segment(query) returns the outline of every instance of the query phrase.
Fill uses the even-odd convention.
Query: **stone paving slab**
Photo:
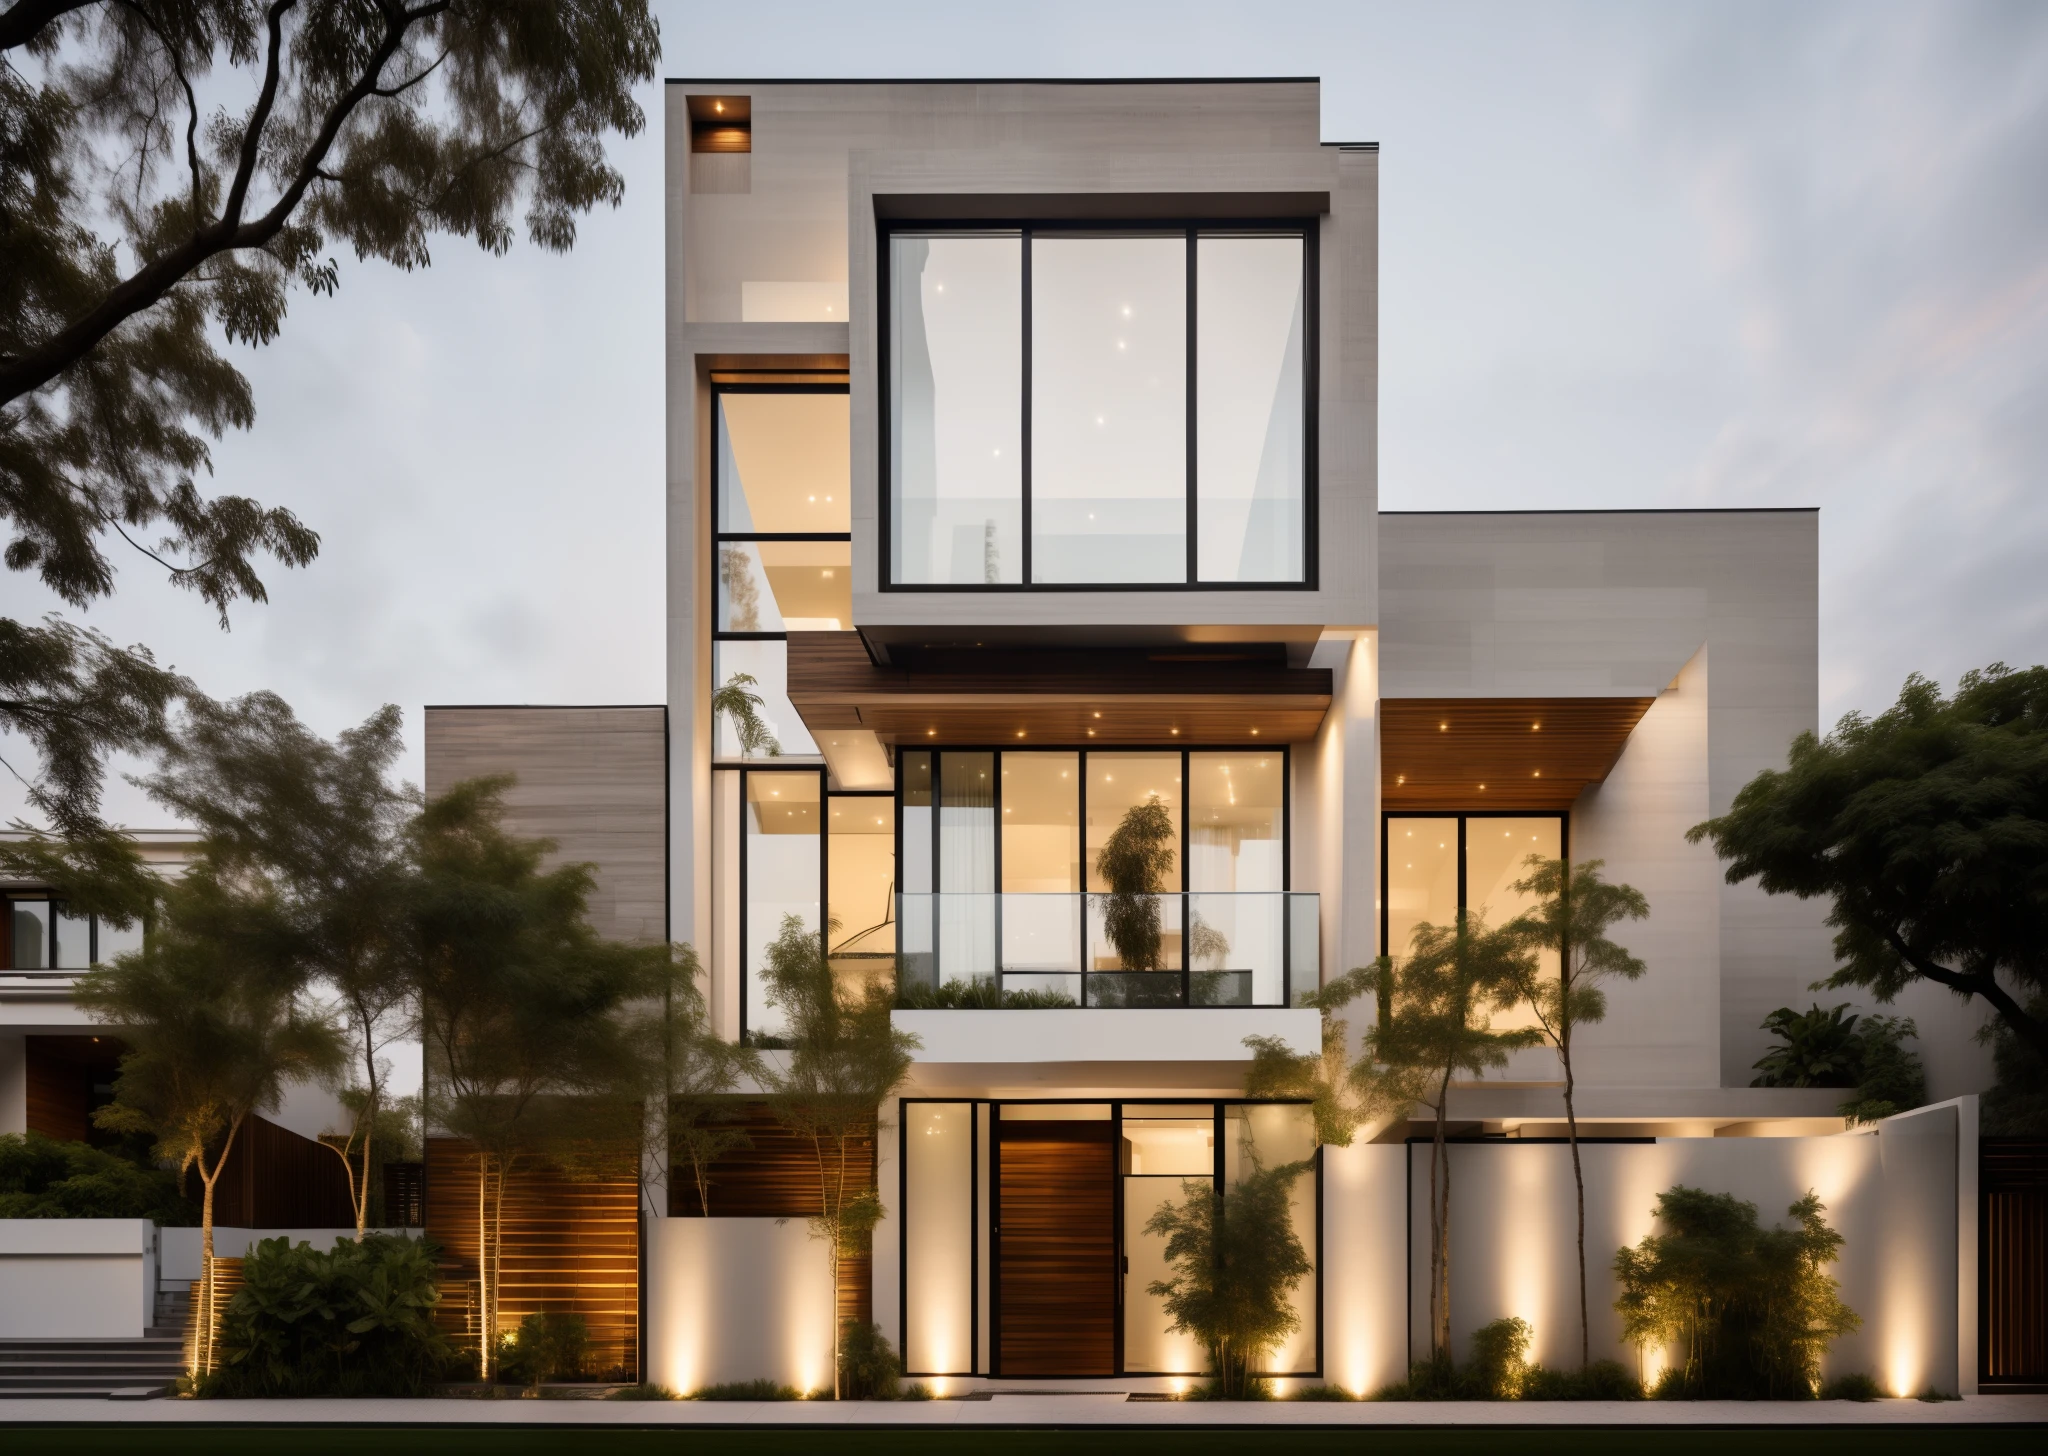
[[[989,1399],[910,1402],[614,1402],[583,1400],[341,1399],[112,1402],[76,1399],[0,1399],[0,1427],[29,1424],[127,1424],[419,1426],[450,1425],[894,1427],[1279,1427],[1312,1426],[1404,1427],[1493,1426],[1738,1427],[1904,1425],[1935,1427],[2048,1423],[2048,1395],[1992,1395],[1935,1403],[1896,1399],[1873,1402],[1442,1402],[1277,1402],[1269,1403],[1131,1402],[1114,1393],[998,1394]]]

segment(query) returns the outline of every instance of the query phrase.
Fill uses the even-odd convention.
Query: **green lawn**
[[[1722,1430],[1501,1428],[1444,1430],[1355,1429],[1165,1430],[959,1429],[930,1430],[750,1429],[741,1430],[542,1428],[313,1428],[308,1427],[120,1426],[14,1429],[3,1439],[10,1456],[120,1453],[124,1456],[237,1456],[241,1452],[301,1456],[514,1456],[563,1450],[602,1456],[784,1456],[873,1452],[878,1456],[921,1456],[973,1448],[976,1456],[1015,1456],[1054,1451],[1061,1456],[1209,1456],[1285,1448],[1288,1456],[1370,1452],[1372,1456],[1547,1456],[1552,1453],[1594,1456],[1655,1450],[1658,1456],[1738,1452],[1743,1456],[1895,1456],[1921,1456],[1967,1443],[1973,1456],[2037,1455],[2043,1448],[2042,1429],[1887,1427]]]

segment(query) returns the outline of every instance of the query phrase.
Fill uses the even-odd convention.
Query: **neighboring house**
[[[1504,919],[1527,854],[1595,858],[1650,897],[1651,919],[1617,932],[1651,967],[1583,1037],[1580,1106],[1600,1159],[1673,1149],[1655,1171],[1609,1172],[1592,1233],[1596,1277],[1674,1176],[1756,1190],[1771,1216],[1806,1186],[1824,1186],[1868,1258],[1858,1199],[1905,1157],[1899,1138],[1841,1139],[1840,1092],[1750,1089],[1763,1018],[1830,970],[1823,907],[1726,884],[1710,850],[1683,837],[1817,722],[1817,513],[1806,510],[1386,513],[1379,511],[1379,149],[1323,141],[1316,81],[673,82],[666,88],[667,705],[427,710],[427,787],[511,771],[511,823],[599,866],[598,929],[698,947],[719,1031],[772,1044],[780,1023],[759,979],[765,947],[794,916],[850,979],[900,964],[906,983],[1064,995],[1071,1009],[902,1010],[923,1048],[871,1156],[888,1215],[870,1255],[850,1260],[840,1313],[878,1321],[914,1373],[962,1380],[1145,1378],[1199,1367],[1145,1288],[1164,1266],[1144,1219],[1183,1183],[1313,1151],[1303,1109],[1243,1100],[1248,1035],[1318,1042],[1302,993],[1466,908]],[[656,1188],[635,1245],[621,1190],[552,1186],[509,1219],[507,1317],[554,1306],[605,1316],[617,1358],[682,1387],[758,1376],[829,1385],[822,1256],[807,1240],[804,1153],[754,1110],[755,1146],[720,1165],[707,1213],[685,1177]],[[1416,1324],[1406,1125],[1359,1149],[1325,1150],[1296,1207],[1318,1274],[1296,1292],[1303,1324],[1274,1369],[1366,1387],[1402,1370]],[[1462,1266],[1458,1328],[1526,1311],[1546,1360],[1576,1359],[1567,1165],[1538,1143],[1526,1185],[1475,1166],[1461,1238],[1494,1242]],[[1110,933],[1097,856],[1129,810],[1157,799],[1173,830],[1154,970]],[[1527,1141],[1562,1130],[1556,1058],[1533,1051],[1453,1101],[1458,1134]],[[1896,1381],[1974,1368],[1974,1292],[1951,1232],[1924,1249],[1954,1317],[1940,1350],[1886,1333]],[[429,1213],[459,1258],[471,1205],[454,1149],[430,1147]],[[1937,1097],[1980,1090],[1963,1013],[1912,1006],[1961,1050],[1932,1057]],[[1973,1105],[1912,1126],[1947,1128],[1935,1206],[1960,1208],[1955,1138],[1975,1138]],[[713,694],[749,681],[758,707],[714,715]],[[1596,1290],[1596,1347],[1613,1348],[1615,1324]]]

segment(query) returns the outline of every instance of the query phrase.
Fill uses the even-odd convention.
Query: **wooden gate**
[[[1980,1340],[1979,1388],[1987,1390],[2048,1389],[2048,1138],[1985,1138],[1980,1141]]]

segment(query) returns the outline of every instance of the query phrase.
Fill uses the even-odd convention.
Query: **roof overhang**
[[[1467,810],[1561,810],[1570,808],[1581,792],[1607,777],[1633,730],[1655,699],[1634,696],[1546,698],[1390,698],[1381,700],[1381,765],[1383,805],[1390,811]]]

